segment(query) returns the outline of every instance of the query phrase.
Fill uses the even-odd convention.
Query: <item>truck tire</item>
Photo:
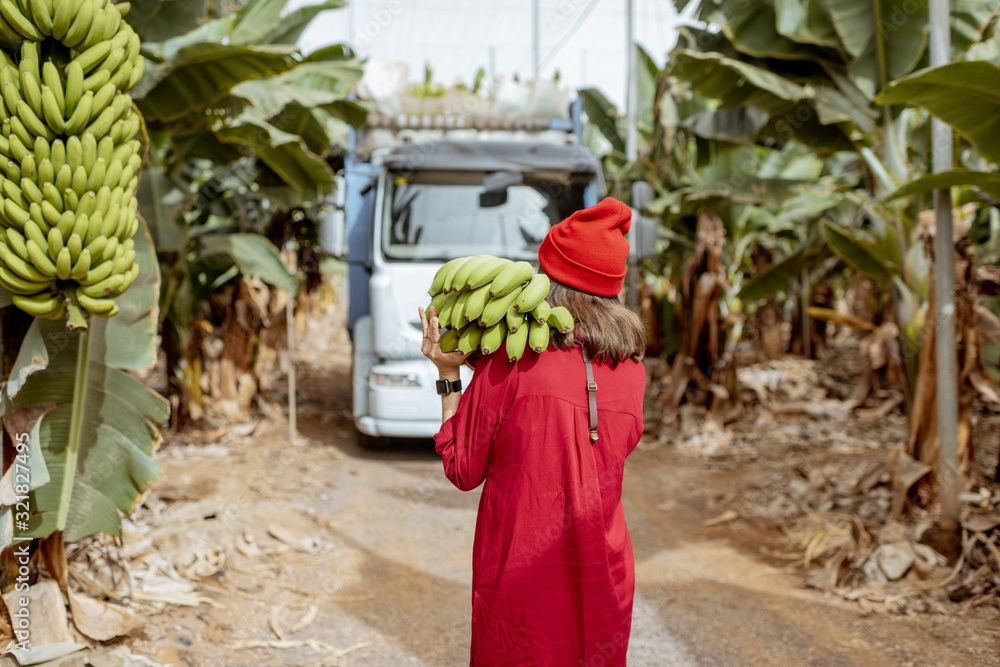
[[[373,436],[357,431],[357,441],[360,448],[369,451],[385,451],[390,448],[391,440],[387,437]]]

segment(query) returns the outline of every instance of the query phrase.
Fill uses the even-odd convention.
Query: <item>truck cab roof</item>
[[[582,146],[518,141],[467,141],[440,140],[426,142],[402,144],[392,149],[384,158],[384,165],[392,171],[464,171],[489,172],[505,170],[534,172],[539,171],[557,171],[592,174],[600,174],[601,166],[595,156]]]

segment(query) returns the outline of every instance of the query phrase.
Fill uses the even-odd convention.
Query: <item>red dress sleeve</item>
[[[497,429],[500,397],[503,393],[502,386],[492,382],[496,374],[488,373],[494,359],[490,358],[480,362],[468,387],[461,397],[456,414],[447,420],[435,436],[436,450],[443,458],[444,471],[448,479],[460,490],[469,491],[479,486],[485,478],[490,457],[490,451]]]

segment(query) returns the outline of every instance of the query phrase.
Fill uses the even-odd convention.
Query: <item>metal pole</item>
[[[626,0],[626,38],[627,60],[627,89],[626,96],[627,120],[626,143],[626,158],[628,162],[634,162],[637,158],[636,108],[638,94],[636,64],[633,29],[633,0]]]
[[[295,325],[294,321],[296,293],[291,291],[287,296],[286,309],[286,329],[288,364],[288,391],[289,413],[289,445],[295,445],[297,436],[297,416],[296,379],[294,362],[295,342]],[[289,243],[286,247],[288,254],[288,261],[289,271],[293,276],[296,271],[296,254]]]
[[[539,39],[539,0],[532,0],[532,27],[533,35],[532,46],[533,66],[534,80],[537,81],[540,79]]]
[[[937,479],[940,497],[940,528],[947,531],[957,531],[959,517],[957,432],[958,428],[957,387],[957,349],[955,325],[954,278],[954,253],[952,207],[950,188],[934,190],[934,203],[936,219],[936,232],[934,246],[934,277],[936,308],[935,316],[937,408],[939,445]],[[930,0],[930,66],[937,67],[950,62],[950,30],[948,0]],[[932,122],[932,159],[934,173],[951,170],[953,166],[953,136],[951,126],[933,117]]]
[[[348,35],[347,43],[357,45],[354,41],[355,34],[354,29],[354,0],[348,0],[347,5]]]

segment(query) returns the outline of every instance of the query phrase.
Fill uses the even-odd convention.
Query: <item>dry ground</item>
[[[316,344],[298,354],[301,440],[291,445],[283,428],[262,423],[250,437],[231,437],[206,446],[200,433],[180,434],[162,450],[163,473],[136,520],[154,527],[154,547],[197,576],[209,603],[145,612],[143,629],[124,641],[130,649],[173,664],[206,666],[293,665],[467,665],[470,611],[471,548],[479,492],[463,493],[449,486],[429,442],[401,443],[390,451],[374,453],[358,449],[349,416],[349,356],[339,336],[335,351]],[[901,416],[844,429],[844,422],[798,415],[765,418],[749,415],[725,436],[643,442],[627,463],[625,507],[635,549],[638,586],[628,664],[635,667],[679,665],[1000,665],[1000,625],[993,607],[917,615],[878,613],[807,587],[803,568],[789,557],[776,506],[799,471],[830,464],[860,468],[884,459],[885,450],[872,444],[899,437]]]

